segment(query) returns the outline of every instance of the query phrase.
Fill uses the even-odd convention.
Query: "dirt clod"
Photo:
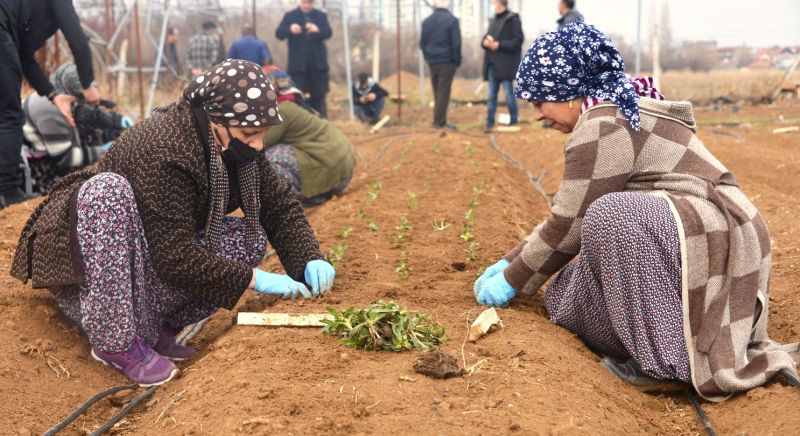
[[[437,379],[446,379],[463,375],[463,370],[458,365],[456,358],[450,354],[438,348],[435,348],[424,353],[418,360],[414,362],[413,367],[414,371],[420,374]]]
[[[457,261],[459,262],[453,262],[451,265],[455,270],[460,271],[465,271],[467,267],[467,264],[464,262]]]
[[[131,390],[120,391],[115,393],[108,398],[110,404],[116,407],[121,407],[127,404],[135,395],[135,391]]]

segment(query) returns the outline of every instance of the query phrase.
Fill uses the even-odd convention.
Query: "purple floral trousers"
[[[106,352],[117,352],[127,350],[137,336],[150,346],[154,345],[163,326],[176,330],[210,316],[218,308],[210,303],[194,299],[190,293],[165,284],[156,274],[150,259],[144,231],[131,186],[121,175],[106,172],[95,176],[83,184],[77,198],[77,233],[85,274],[85,283],[79,286],[65,286],[50,289],[62,311],[84,330],[92,346]],[[245,224],[242,218],[225,217],[221,242],[216,254],[226,259],[244,262],[255,267],[263,259],[267,242],[263,230],[255,247],[248,252],[245,240]],[[195,243],[201,244],[202,232],[196,236]]]

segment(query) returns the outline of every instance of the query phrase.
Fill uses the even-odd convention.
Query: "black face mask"
[[[230,128],[226,126],[226,131],[230,139],[228,146],[225,150],[222,151],[222,158],[225,160],[238,166],[246,165],[256,160],[260,153],[232,135]],[[214,128],[214,132],[217,137],[218,141],[222,142],[221,138],[218,132]]]

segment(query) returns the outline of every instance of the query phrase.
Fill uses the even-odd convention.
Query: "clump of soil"
[[[421,357],[412,365],[415,372],[422,374],[435,379],[446,379],[463,375],[463,370],[458,365],[456,358],[450,354],[438,348],[435,348],[423,353]]]

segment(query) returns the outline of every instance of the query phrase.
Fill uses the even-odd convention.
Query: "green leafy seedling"
[[[410,271],[405,258],[401,258],[398,262],[398,264],[394,271],[396,273],[398,280],[402,281],[406,279]]]
[[[342,259],[349,247],[345,244],[339,244],[335,246],[329,247],[326,259],[335,269],[338,265]]]
[[[442,147],[440,143],[434,143],[432,146],[434,154],[440,154],[441,148]]]
[[[338,234],[335,235],[341,239],[345,239],[349,237],[353,230],[353,226],[349,226],[337,233]]]
[[[417,197],[415,193],[407,190],[406,193],[407,197],[409,198],[408,202],[408,206],[409,210],[413,211],[417,209],[418,204]]]
[[[416,349],[424,350],[446,343],[445,328],[431,319],[430,315],[423,313],[411,314],[407,308],[402,308],[392,301],[379,301],[363,309],[348,308],[342,312],[333,308],[328,308],[328,312],[332,315],[332,319],[322,321],[325,325],[322,330],[322,334],[339,337],[340,344],[357,349],[396,351],[402,351]]]
[[[405,244],[408,240],[404,234],[400,234],[396,235],[392,235],[392,248],[396,249],[399,248],[403,248]]]
[[[402,232],[406,232],[412,230],[413,228],[412,224],[410,223],[405,215],[401,215],[400,218],[400,224],[394,228]]]
[[[375,232],[377,232],[379,228],[375,222],[371,220],[368,220],[367,223],[367,227],[370,231]]]
[[[465,251],[468,255],[467,260],[469,262],[473,262],[477,260],[478,256],[478,254],[481,248],[479,243],[475,242],[470,242],[469,246],[468,247]]]

